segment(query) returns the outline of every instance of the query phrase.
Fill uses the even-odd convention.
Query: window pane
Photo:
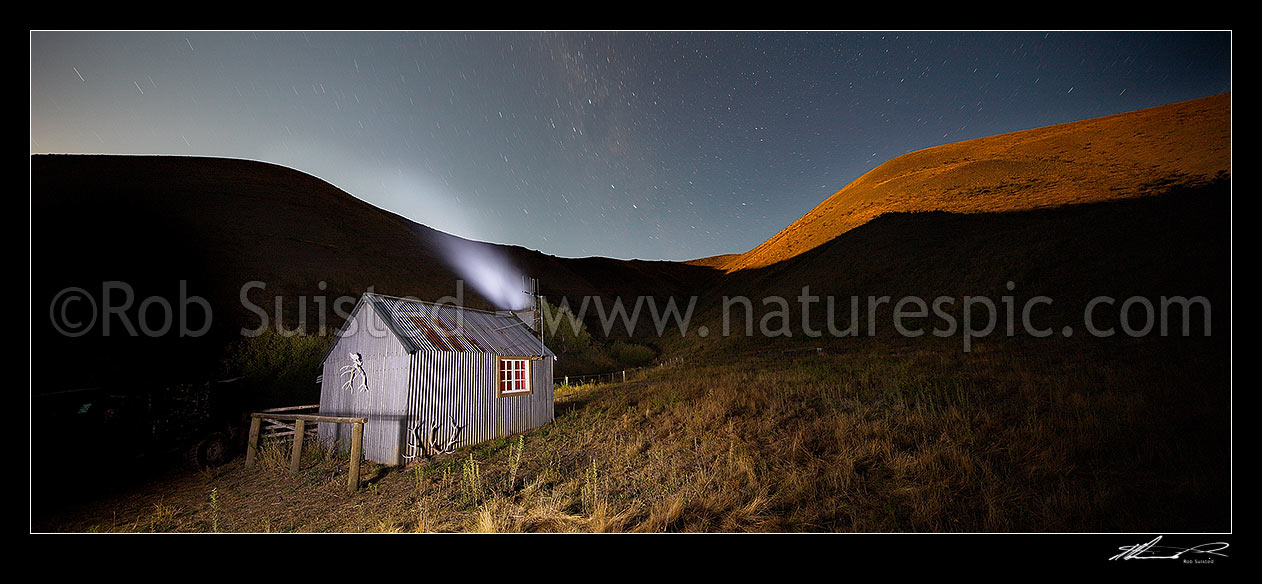
[[[529,379],[528,375],[529,367],[527,360],[521,359],[501,359],[500,364],[499,387],[501,392],[529,392]]]

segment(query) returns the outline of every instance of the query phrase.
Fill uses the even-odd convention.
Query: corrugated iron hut
[[[368,417],[363,436],[363,456],[377,463],[396,465],[411,459],[525,431],[554,421],[553,364],[556,357],[535,334],[530,325],[511,312],[492,312],[366,293],[360,298],[323,361],[320,406],[321,415]],[[350,427],[320,423],[320,439],[350,444]]]

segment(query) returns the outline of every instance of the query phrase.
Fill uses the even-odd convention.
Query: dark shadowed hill
[[[121,379],[153,381],[196,379],[206,375],[222,356],[222,344],[240,336],[240,331],[279,321],[291,330],[303,322],[307,333],[338,326],[356,298],[367,290],[434,301],[460,294],[465,305],[493,309],[493,304],[462,277],[441,251],[452,248],[456,263],[490,256],[539,280],[546,295],[687,295],[714,270],[670,262],[558,258],[522,248],[467,241],[432,229],[370,205],[314,177],[282,166],[235,159],[139,156],[39,155],[31,157],[32,336],[36,342],[35,369],[49,372],[36,377],[35,392],[117,383]],[[85,331],[58,331],[53,321],[92,325]],[[204,310],[196,298],[205,299],[213,315],[207,328]],[[79,290],[85,291],[93,303],[72,300]],[[74,368],[57,366],[73,354]],[[180,336],[181,324],[193,335]],[[144,303],[151,297],[167,301]]]
[[[1158,194],[1051,208],[997,213],[887,213],[803,254],[774,265],[730,273],[709,292],[692,328],[704,326],[713,333],[701,343],[695,335],[682,343],[695,350],[702,347],[721,352],[733,348],[845,347],[869,336],[899,337],[893,317],[895,303],[908,298],[904,312],[918,313],[914,298],[929,306],[943,297],[942,312],[953,317],[956,329],[950,340],[961,351],[962,311],[965,297],[986,298],[995,305],[997,321],[990,343],[1007,339],[1005,298],[1010,299],[1017,339],[1038,341],[1049,347],[1087,338],[1084,315],[1089,303],[1100,297],[1092,312],[1092,326],[1101,331],[1113,330],[1113,340],[1183,338],[1220,349],[1224,367],[1227,363],[1226,348],[1231,332],[1231,186],[1228,178],[1176,185]],[[927,314],[900,321],[923,342],[937,329],[947,331],[953,323],[930,308]],[[1165,312],[1169,335],[1161,335],[1162,299],[1204,297],[1212,322],[1207,332],[1201,305],[1194,306],[1185,336],[1182,305],[1170,304]],[[1035,296],[1049,299],[1031,306],[1031,331],[1052,333],[1048,339],[1024,332],[1021,310]],[[1154,329],[1132,336],[1120,327],[1123,306],[1127,306],[1127,326],[1138,333],[1151,320]],[[989,315],[979,303],[973,330],[985,328]],[[735,300],[747,298],[753,315]],[[1074,327],[1069,339],[1062,333],[1065,326]]]

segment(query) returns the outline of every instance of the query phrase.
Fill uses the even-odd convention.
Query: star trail
[[[1225,32],[218,32],[31,32],[30,153],[94,153],[216,156],[260,160],[294,168],[326,180],[360,199],[437,229],[471,239],[523,246],[554,255],[681,260],[750,250],[868,170],[901,154],[945,143],[1150,107],[1231,91],[1231,34]]]

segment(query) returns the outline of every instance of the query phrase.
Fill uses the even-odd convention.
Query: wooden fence
[[[606,382],[611,383],[628,381],[628,373],[633,373],[644,370],[663,368],[667,366],[677,365],[683,362],[683,358],[674,358],[652,365],[644,366],[607,373],[580,375],[554,376],[554,385],[581,385],[589,383],[599,383]]]
[[[348,489],[353,492],[359,488],[360,464],[362,456],[363,428],[368,419],[364,417],[349,417],[291,413],[295,410],[309,409],[311,406],[298,406],[290,408],[280,408],[252,413],[245,467],[253,466],[257,454],[259,438],[264,420],[269,421],[269,428],[281,428],[273,431],[273,435],[292,435],[294,439],[291,454],[291,472],[296,473],[299,469],[304,439],[307,433],[307,423],[348,423],[353,425]],[[294,422],[292,426],[282,423],[286,421]]]

